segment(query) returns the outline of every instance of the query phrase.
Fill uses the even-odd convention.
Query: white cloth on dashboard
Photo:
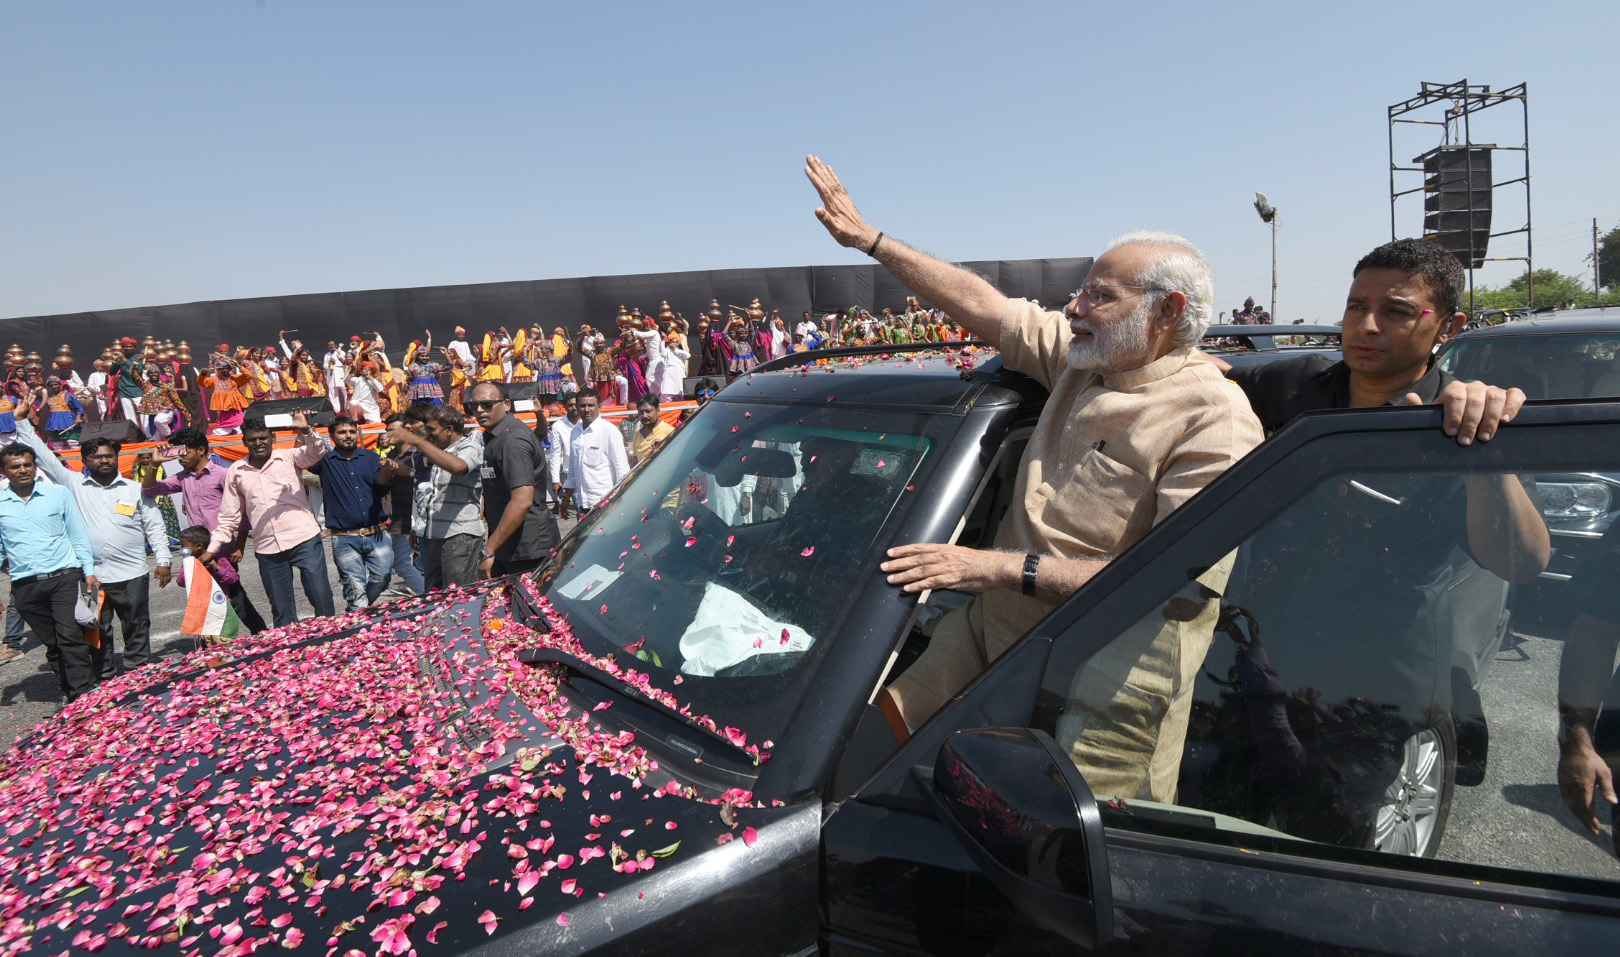
[[[718,583],[712,582],[706,585],[703,597],[690,625],[680,639],[679,648],[684,660],[680,669],[685,674],[712,676],[751,657],[805,651],[814,643],[814,638],[796,626],[772,619],[742,595]],[[785,630],[788,640],[782,641]]]

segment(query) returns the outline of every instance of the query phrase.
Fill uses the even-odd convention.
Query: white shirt
[[[576,504],[582,509],[593,507],[625,477],[630,468],[622,434],[615,426],[599,418],[588,426],[580,424],[574,426],[570,440],[564,487],[573,489]]]
[[[139,485],[120,475],[105,487],[86,474],[76,474],[67,469],[39,439],[30,422],[19,421],[18,439],[35,451],[39,467],[54,483],[68,488],[73,494],[91,544],[97,578],[108,584],[125,582],[146,576],[149,572],[146,555],[149,545],[160,567],[172,564],[168,537],[161,514],[153,500],[145,498]]]
[[[684,395],[684,385],[690,353],[676,344],[666,344],[663,348],[664,361],[659,369],[657,390],[660,394],[677,395]]]
[[[329,385],[333,384],[340,385],[344,384],[345,380],[347,358],[341,350],[327,352],[323,359],[323,364]]]
[[[382,418],[377,396],[382,388],[373,380],[364,376],[354,376],[348,380],[351,403],[361,408],[369,421],[381,422]]]
[[[459,357],[463,364],[470,369],[473,365],[473,356],[469,345],[466,340],[457,338],[451,341],[448,348],[452,355]]]
[[[805,337],[819,330],[813,320],[806,320],[800,322],[795,329],[795,334],[799,337]]]
[[[549,426],[550,444],[548,459],[553,485],[561,485],[565,476],[574,428],[578,425],[577,421],[565,417],[552,421]]]

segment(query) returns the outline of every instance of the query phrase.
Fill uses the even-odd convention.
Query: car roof
[[[964,414],[968,408],[989,405],[1017,405],[1044,400],[1045,391],[1026,377],[1002,369],[1000,353],[985,342],[890,344],[790,354],[764,364],[723,388],[713,400],[745,403],[758,401],[821,404],[835,398],[840,406]]]
[[[1239,325],[1219,324],[1210,326],[1203,335],[1207,337],[1270,336],[1275,337],[1305,335],[1340,335],[1341,327],[1337,325],[1313,324],[1309,325],[1245,324]]]
[[[1485,337],[1527,335],[1576,335],[1620,332],[1620,307],[1571,310],[1543,314],[1464,331],[1452,341]]]

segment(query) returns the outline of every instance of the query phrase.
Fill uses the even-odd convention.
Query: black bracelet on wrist
[[[875,257],[875,253],[884,236],[884,232],[880,231],[871,246],[866,250],[866,254],[870,257]]]

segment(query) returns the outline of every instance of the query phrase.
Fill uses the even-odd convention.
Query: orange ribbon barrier
[[[244,458],[248,453],[239,435],[216,436],[210,435],[210,451],[231,463]],[[120,459],[120,471],[127,477],[131,477],[139,454],[168,447],[166,441],[123,444]],[[697,408],[699,404],[694,400],[664,404],[660,406],[660,419],[673,425],[677,424],[682,411]],[[362,424],[361,446],[368,448],[376,447],[385,428],[381,423]],[[603,408],[601,418],[617,423],[634,414],[634,408],[622,406],[608,406]],[[58,454],[70,470],[78,471],[82,470],[80,450],[58,450]],[[290,448],[297,444],[296,436],[288,434],[278,434],[275,445],[279,448]],[[537,419],[536,413],[531,411],[513,413],[532,427]],[[276,429],[280,433],[288,430]]]

